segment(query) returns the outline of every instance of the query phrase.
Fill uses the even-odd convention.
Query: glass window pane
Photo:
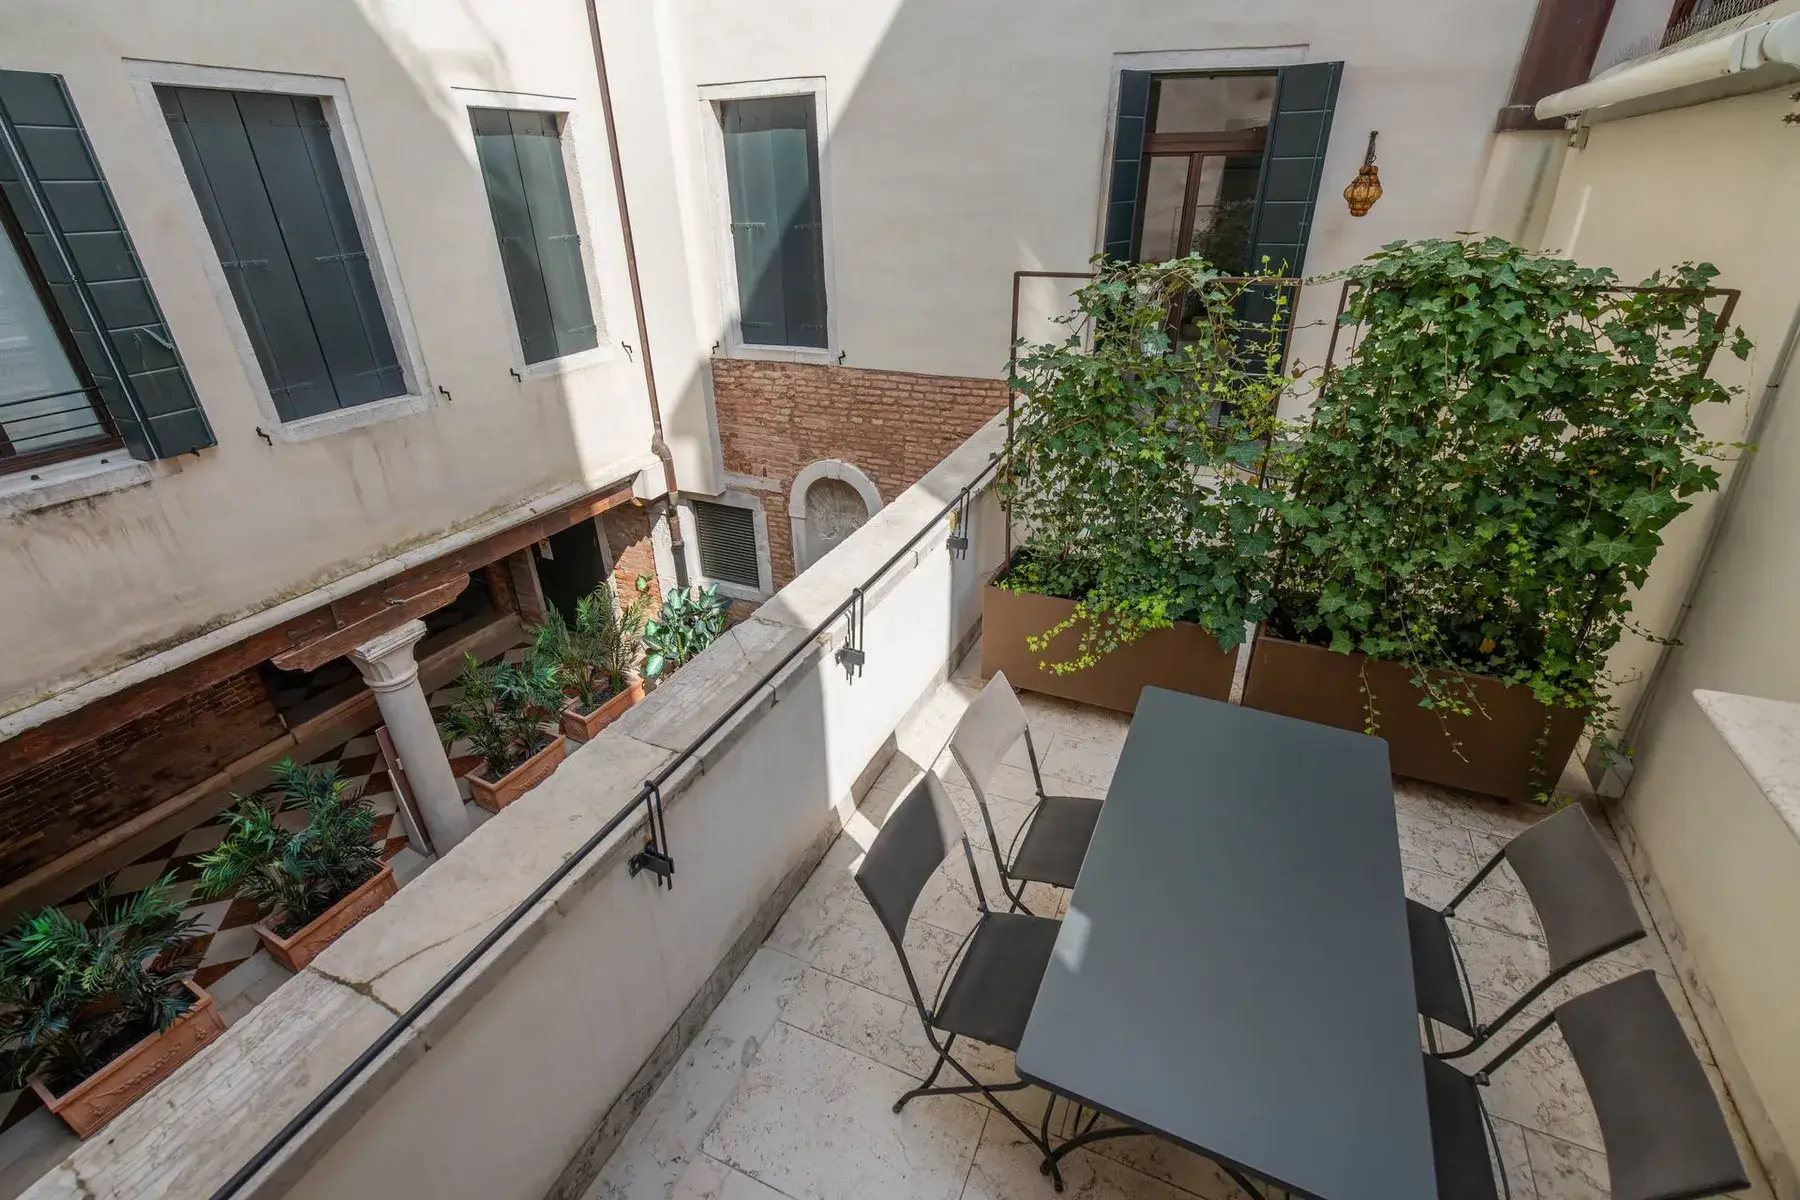
[[[1154,133],[1228,132],[1268,126],[1272,112],[1276,83],[1275,75],[1231,75],[1162,77],[1156,80]]]
[[[38,452],[103,435],[105,430],[81,384],[10,236],[0,233],[0,434],[0,454],[24,454]]]
[[[1137,257],[1139,262],[1163,262],[1180,256],[1179,237],[1190,159],[1186,156],[1156,156],[1148,159],[1148,178],[1144,193],[1142,222]]]

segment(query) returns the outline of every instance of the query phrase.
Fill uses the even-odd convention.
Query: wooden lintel
[[[387,596],[419,596],[582,521],[632,501],[630,485],[608,492],[591,495],[564,507],[533,518],[361,590],[330,605],[320,607],[148,681],[103,698],[0,743],[0,781],[75,747],[109,733],[147,714],[274,657],[283,656],[387,607]]]
[[[353,622],[304,644],[273,656],[270,660],[277,669],[293,671],[312,671],[369,640],[442,608],[454,601],[468,585],[469,577],[464,574],[404,598],[391,598],[383,610]]]

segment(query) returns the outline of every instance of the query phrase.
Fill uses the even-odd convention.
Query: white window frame
[[[536,363],[526,363],[503,261],[495,238],[490,237],[489,257],[492,277],[497,283],[497,295],[505,312],[514,369],[524,381],[558,377],[616,360],[619,352],[610,337],[607,316],[596,284],[599,268],[580,160],[574,145],[584,124],[572,97],[457,87],[452,89],[463,106],[464,120],[461,135],[471,162],[476,163],[477,182],[481,185],[481,199],[490,234],[494,231],[491,207],[481,176],[469,109],[484,108],[550,113],[556,117],[574,220],[581,236],[581,257],[590,308],[596,327],[597,345],[590,349]]]
[[[715,584],[720,594],[735,599],[758,602],[768,599],[774,592],[767,519],[761,499],[752,493],[728,490],[715,495],[704,495],[681,499],[677,506],[689,579],[700,585]],[[696,519],[692,506],[692,499],[750,510],[752,515],[759,584],[758,588],[749,588],[735,582],[716,579],[705,574],[702,567]]]
[[[263,429],[273,442],[302,442],[420,413],[436,407],[436,400],[363,145],[344,79],[143,60],[127,60],[128,74],[150,130],[150,140],[175,186],[195,245],[260,412],[267,422]],[[407,388],[402,394],[363,405],[284,422],[269,391],[265,377],[155,93],[157,85],[263,92],[313,97],[321,101],[360,236],[371,261],[371,272]]]
[[[831,363],[840,359],[835,259],[832,234],[835,227],[832,198],[826,82],[824,76],[808,76],[699,86],[698,91],[704,122],[703,154],[706,166],[719,302],[723,319],[722,354],[727,357],[786,362]],[[734,245],[731,236],[731,213],[721,103],[725,101],[807,95],[813,102],[817,146],[827,335],[826,347],[794,347],[746,343],[741,336],[741,311]]]

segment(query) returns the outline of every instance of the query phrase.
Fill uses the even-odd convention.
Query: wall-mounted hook
[[[509,368],[509,373],[516,381],[521,383],[524,381],[521,373],[515,368]]]
[[[272,448],[273,442],[271,435],[264,430],[260,425],[255,428],[256,434],[264,440]]]
[[[716,341],[712,344],[711,353],[716,355],[720,348],[722,343],[720,341]]]
[[[847,356],[847,349],[839,353],[837,357],[837,364],[842,366]]]
[[[621,347],[626,353],[628,357],[628,361],[635,361],[634,356],[634,349],[632,344],[620,342]]]
[[[437,385],[436,390],[447,401],[453,401],[453,397],[449,391],[441,385]]]

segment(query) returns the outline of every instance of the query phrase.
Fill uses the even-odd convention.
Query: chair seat
[[[1442,913],[1409,898],[1405,903],[1418,1011],[1422,1015],[1470,1037],[1475,1035],[1475,1025],[1461,980],[1449,925]]]
[[[1423,1059],[1439,1200],[1499,1200],[1480,1098],[1473,1080],[1447,1063],[1426,1054]]]
[[[1101,811],[1102,801],[1094,798],[1051,796],[1042,798],[1030,819],[1030,824],[1007,872],[1011,878],[1068,888],[1074,886]]]
[[[1060,923],[1053,919],[1013,913],[991,913],[983,917],[931,1023],[939,1029],[1012,1050],[1017,1050],[1053,949]]]

